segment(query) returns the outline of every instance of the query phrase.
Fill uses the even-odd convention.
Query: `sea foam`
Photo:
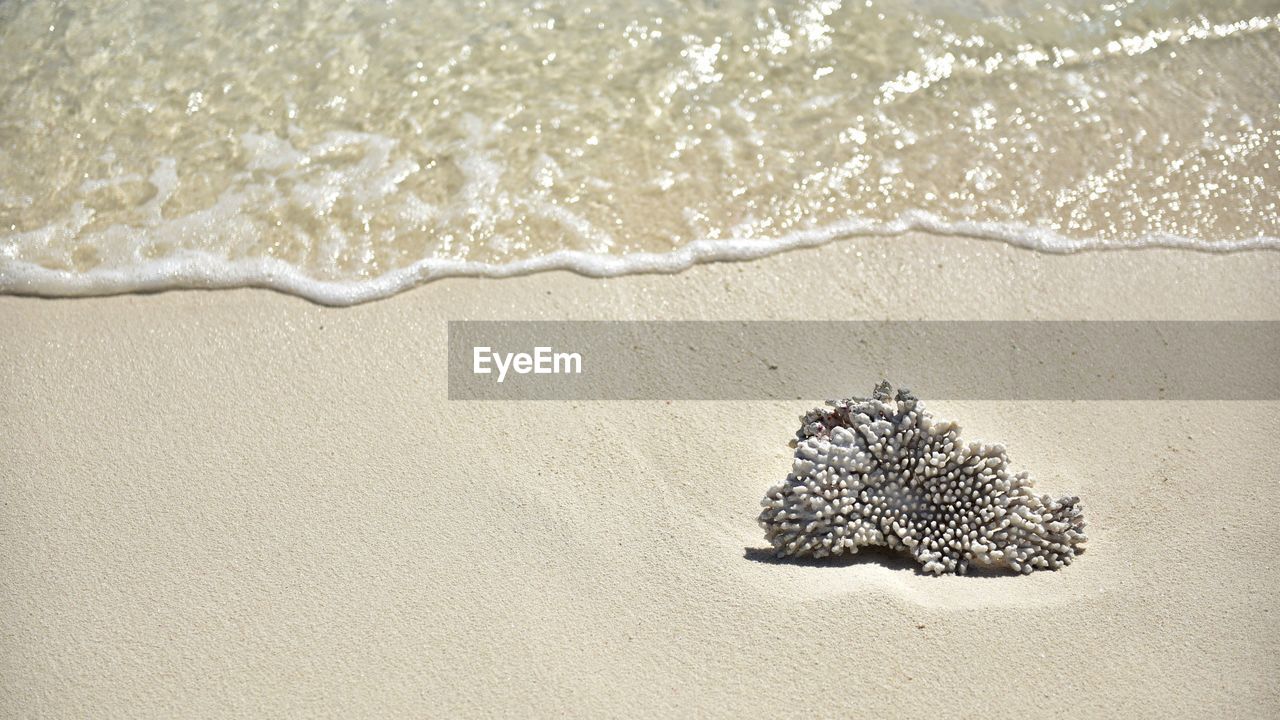
[[[565,270],[596,278],[645,273],[677,273],[699,263],[752,260],[788,250],[817,246],[842,238],[901,235],[913,231],[998,241],[1017,247],[1057,254],[1094,250],[1132,250],[1144,248],[1166,248],[1221,253],[1255,250],[1280,250],[1280,237],[1266,237],[1211,243],[1175,236],[1148,236],[1122,247],[1088,240],[1072,239],[1051,231],[1001,223],[947,222],[922,211],[913,211],[890,223],[847,221],[819,229],[800,231],[775,239],[698,240],[666,253],[638,253],[618,256],[562,250],[523,260],[497,264],[428,258],[372,278],[355,281],[318,280],[296,266],[274,258],[232,260],[199,251],[186,251],[175,257],[141,262],[130,268],[97,268],[82,272],[51,269],[27,262],[0,259],[0,293],[55,297],[95,296],[185,288],[216,289],[248,287],[274,289],[326,305],[347,306],[384,298],[436,279],[465,276],[500,278],[554,270]]]

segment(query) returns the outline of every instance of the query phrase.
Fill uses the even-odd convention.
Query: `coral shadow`
[[[773,548],[751,547],[744,548],[744,559],[763,564],[819,568],[841,568],[859,565],[877,564],[894,571],[909,571],[918,576],[937,577],[931,573],[924,572],[922,567],[906,555],[883,547],[872,546],[861,548],[858,553],[851,555],[828,556],[820,559],[811,558],[777,557]],[[989,578],[1018,577],[1022,575],[1007,568],[984,568],[971,566],[969,572],[961,577],[972,578]]]
[[[764,564],[822,568],[836,568],[870,564],[878,564],[892,570],[909,570],[919,574],[923,574],[919,565],[906,556],[883,548],[869,547],[861,549],[857,554],[830,556],[819,559],[808,557],[801,558],[789,557],[777,557],[773,548],[749,548],[744,548],[744,559]]]

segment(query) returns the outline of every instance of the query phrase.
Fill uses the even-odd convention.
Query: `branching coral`
[[[1085,541],[1083,515],[1076,496],[1057,499],[1034,495],[1026,473],[1012,474],[1002,445],[962,444],[957,424],[931,418],[917,398],[904,388],[896,392],[884,381],[869,399],[848,399],[803,415],[791,474],[767,492],[759,521],[778,556],[815,557],[855,553],[864,546],[883,546],[910,554],[929,573],[966,573],[981,568],[1008,568],[1025,574],[1037,569],[1056,569],[1071,563]]]

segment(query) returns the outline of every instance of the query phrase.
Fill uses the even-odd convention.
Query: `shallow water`
[[[913,228],[988,237],[1049,251],[1159,244],[1218,250],[1280,246],[1280,2],[1075,2],[1036,6],[1015,0],[876,2],[527,3],[345,2],[7,2],[0,10],[0,201],[0,291],[82,295],[168,287],[266,285],[336,304],[375,298],[445,274],[505,274],[555,266],[599,274],[684,267],[697,260],[752,256],[847,235],[900,233]]]

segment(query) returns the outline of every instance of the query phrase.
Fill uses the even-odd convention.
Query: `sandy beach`
[[[1021,577],[932,577],[878,554],[835,563],[773,563],[755,519],[763,491],[787,473],[796,418],[810,402],[449,402],[445,382],[445,322],[456,319],[1280,319],[1280,254],[1142,250],[1053,256],[980,241],[914,235],[852,240],[754,261],[698,266],[682,274],[593,279],[555,272],[504,280],[448,279],[357,308],[333,309],[265,290],[185,291],[79,300],[0,297],[0,716],[9,717],[667,716],[672,717],[879,716],[1274,717],[1280,714],[1280,580],[1276,558],[1277,402],[931,402],[931,411],[962,423],[967,437],[1001,442],[1044,491],[1080,495],[1090,524],[1087,551],[1067,569]]]

